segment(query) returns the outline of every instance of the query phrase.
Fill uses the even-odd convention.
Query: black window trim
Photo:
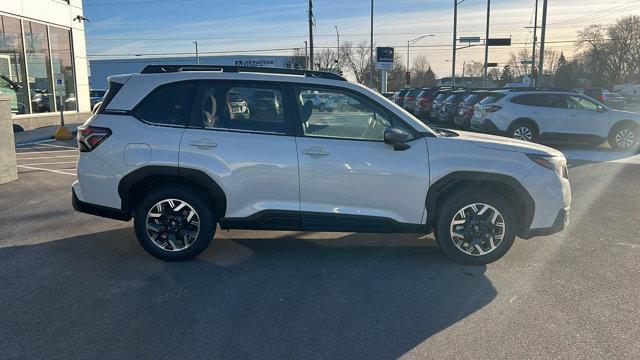
[[[187,129],[193,129],[207,131],[228,132],[248,134],[268,135],[275,136],[294,136],[293,123],[293,119],[287,106],[289,97],[286,92],[287,88],[282,82],[253,80],[230,80],[226,79],[222,80],[212,79],[198,79],[198,87],[195,94],[190,118],[187,125]],[[253,87],[257,85],[263,84],[267,87],[272,87],[281,92],[284,112],[284,126],[285,132],[281,133],[253,130],[232,129],[218,128],[208,128],[198,125],[200,121],[200,112],[196,105],[200,105],[197,100],[201,98],[206,86],[211,83],[229,85],[236,87],[244,86]]]
[[[177,81],[174,81],[161,84],[157,86],[141,99],[132,109],[127,111],[123,113],[116,113],[120,115],[126,114],[145,124],[154,126],[172,128],[186,128],[190,122],[193,115],[193,106],[195,102],[192,98],[191,109],[184,125],[177,125],[156,123],[144,120],[137,116],[136,115],[137,110],[141,107],[144,102],[150,97],[159,89],[163,87],[184,83],[196,83],[196,95],[198,88],[198,80],[181,80]]]
[[[292,101],[297,101],[295,93],[299,93],[298,88],[302,87],[320,90],[335,91],[354,95],[367,101],[382,114],[387,116],[390,120],[393,119],[402,125],[413,137],[409,142],[422,138],[426,135],[418,131],[408,124],[398,116],[389,110],[382,106],[372,98],[364,94],[345,87],[320,84],[313,84],[292,82],[287,84],[290,90],[289,95]],[[295,136],[314,139],[328,139],[348,141],[369,142],[382,143],[385,141],[379,140],[374,140],[334,137],[322,136],[305,136],[299,111],[298,106],[291,106],[295,127]]]

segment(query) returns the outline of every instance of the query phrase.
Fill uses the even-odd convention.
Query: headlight
[[[548,169],[556,172],[559,176],[564,178],[568,178],[567,163],[565,157],[561,155],[559,156],[547,156],[535,154],[526,154],[531,160],[540,165]]]

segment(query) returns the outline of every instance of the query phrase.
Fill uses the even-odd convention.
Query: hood
[[[499,150],[523,153],[534,154],[549,156],[559,156],[563,155],[560,151],[543,145],[500,136],[491,135],[476,133],[461,131],[455,131],[459,136],[457,139],[469,141],[480,147]]]

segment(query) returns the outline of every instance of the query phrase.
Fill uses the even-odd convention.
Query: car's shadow
[[[0,248],[0,302],[4,305],[0,315],[0,349],[7,358],[235,358],[286,359],[335,358],[390,359],[403,355],[433,335],[463,319],[489,303],[496,297],[496,291],[484,274],[486,268],[457,265],[448,260],[431,239],[416,239],[395,246],[394,235],[347,235],[339,239],[319,240],[308,239],[305,234],[288,234],[272,239],[249,238],[245,236],[215,241],[197,260],[181,263],[167,263],[152,258],[140,249],[130,228],[126,228],[47,242],[36,245]]]

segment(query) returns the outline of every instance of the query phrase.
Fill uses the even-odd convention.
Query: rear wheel
[[[517,121],[509,127],[508,134],[509,137],[520,140],[531,142],[536,141],[538,134],[537,128],[529,121]]]
[[[182,261],[192,259],[201,253],[208,245],[214,236],[216,225],[216,219],[212,211],[206,195],[194,189],[170,186],[152,191],[139,202],[136,208],[134,220],[134,225],[137,238],[142,247],[153,256],[168,261]]]
[[[638,132],[636,126],[632,126],[628,124],[620,124],[613,128],[610,133],[608,139],[609,144],[612,148],[620,150],[632,148],[638,144]]]
[[[517,230],[517,223],[515,213],[512,207],[497,193],[485,190],[474,190],[453,195],[445,200],[441,207],[436,220],[435,233],[439,245],[448,256],[458,263],[479,265],[493,262],[505,255],[512,245],[515,239]]]

